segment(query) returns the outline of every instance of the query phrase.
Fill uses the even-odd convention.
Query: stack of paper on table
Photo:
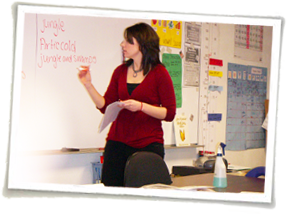
[[[147,189],[166,189],[179,190],[196,191],[211,191],[212,193],[214,187],[212,186],[189,186],[179,187],[163,184],[159,183],[157,184],[151,184],[142,186],[142,188]]]

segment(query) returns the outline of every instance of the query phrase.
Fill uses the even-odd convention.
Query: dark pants
[[[124,173],[125,167],[127,160],[130,156],[136,152],[141,151],[148,151],[153,152],[159,155],[163,158],[164,158],[164,148],[163,144],[159,143],[153,143],[143,148],[138,149],[136,148],[131,147],[123,143],[115,141],[108,141],[106,144],[103,156],[104,156],[104,159],[102,171],[102,175],[101,182],[106,186],[124,186]]]

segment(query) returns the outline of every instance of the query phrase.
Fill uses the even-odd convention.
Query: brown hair
[[[158,64],[162,64],[159,58],[160,47],[159,46],[159,37],[152,27],[149,25],[145,23],[138,23],[125,29],[124,34],[124,38],[131,44],[133,44],[133,37],[135,38],[139,45],[142,56],[143,54],[141,65],[144,71],[143,74],[145,75]],[[125,62],[128,66],[132,64],[134,60],[130,59],[129,60]]]

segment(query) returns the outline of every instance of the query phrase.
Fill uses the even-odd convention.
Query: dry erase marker
[[[60,150],[63,152],[76,152],[81,150],[77,148],[68,148],[64,147]]]
[[[85,71],[88,70],[89,72],[90,66],[83,67],[81,66],[82,67],[77,67],[77,70],[81,71]]]

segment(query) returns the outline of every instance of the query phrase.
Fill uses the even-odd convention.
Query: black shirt
[[[140,83],[127,83],[127,87],[129,95],[131,95],[131,94],[133,91]]]

